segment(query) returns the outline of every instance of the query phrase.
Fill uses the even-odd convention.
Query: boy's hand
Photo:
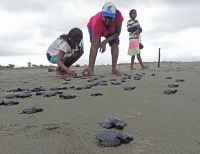
[[[70,69],[67,69],[66,71],[68,75],[73,76],[77,76],[77,74],[74,70]]]

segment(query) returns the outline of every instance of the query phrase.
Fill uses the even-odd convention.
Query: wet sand
[[[51,97],[35,96],[35,92],[31,98],[15,98],[19,101],[19,105],[9,106],[0,106],[0,145],[1,153],[6,154],[33,154],[31,153],[41,154],[134,154],[199,154],[200,148],[200,97],[199,93],[200,89],[199,79],[200,75],[200,62],[176,63],[161,63],[161,67],[157,68],[157,63],[149,63],[149,69],[142,71],[137,63],[136,70],[129,70],[129,65],[119,65],[119,69],[123,72],[131,75],[131,79],[128,79],[120,85],[111,85],[109,79],[116,79],[120,81],[121,77],[116,77],[111,74],[111,66],[96,66],[94,78],[108,81],[108,86],[95,86],[90,89],[76,90],[72,89],[60,90],[66,93],[78,95],[73,99],[61,99],[57,96]],[[0,100],[13,92],[7,92],[8,90],[20,88],[33,88],[43,86],[47,91],[51,88],[63,86],[66,81],[53,76],[53,72],[49,72],[46,66],[41,68],[34,68],[0,69]],[[105,130],[99,123],[108,116],[116,116],[129,124],[120,132],[128,133],[134,136],[134,141],[117,147],[101,147],[95,137],[98,131]],[[42,107],[44,111],[32,114],[18,114],[25,108],[31,106]],[[171,83],[178,84],[177,93],[171,95],[163,94],[163,90]],[[74,85],[81,85],[89,79],[72,78],[69,84]],[[123,86],[135,86],[136,88],[131,91],[124,91]],[[89,96],[93,92],[99,92],[104,95],[95,97]],[[84,67],[75,67],[79,76]],[[136,74],[142,75],[141,80],[133,80]],[[184,82],[175,82],[176,79],[184,79]],[[173,77],[167,80],[166,77]],[[99,77],[106,76],[103,78]]]

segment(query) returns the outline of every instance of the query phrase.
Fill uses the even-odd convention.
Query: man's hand
[[[106,44],[107,42],[105,40],[101,42],[99,46],[100,47],[100,51],[101,53],[105,52],[106,48]]]

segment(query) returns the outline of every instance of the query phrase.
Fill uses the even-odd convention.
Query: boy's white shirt
[[[48,52],[51,56],[56,55],[58,55],[60,51],[63,51],[65,53],[65,57],[69,57],[75,52],[79,50],[79,47],[80,46],[81,47],[83,48],[83,40],[81,40],[80,44],[78,44],[80,45],[75,47],[75,49],[71,49],[71,48],[67,42],[62,39],[58,38],[49,46],[49,47],[47,51],[47,54]]]

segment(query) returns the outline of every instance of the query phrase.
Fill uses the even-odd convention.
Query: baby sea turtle
[[[165,79],[172,79],[172,77],[165,77]]]
[[[21,92],[26,90],[23,88],[16,88],[18,89],[13,89],[6,91],[9,92]]]
[[[7,106],[15,105],[19,104],[19,102],[13,99],[4,99],[0,101],[0,105],[9,105]]]
[[[121,85],[121,83],[116,81],[112,81],[111,84],[114,85]]]
[[[166,89],[164,89],[164,94],[174,94],[179,90]]]
[[[31,95],[33,94],[29,91],[24,91],[16,95],[17,98],[25,98],[33,96]]]
[[[126,80],[124,79],[119,82],[126,82]]]
[[[135,77],[134,75],[134,80],[140,80],[141,78],[141,76],[136,75]]]
[[[116,81],[118,80],[113,78],[108,81]]]
[[[66,85],[67,89],[74,89],[76,87],[73,85],[67,85],[67,87]]]
[[[102,82],[98,85],[102,86],[106,86],[109,85],[105,82]]]
[[[41,112],[44,110],[42,108],[32,107],[28,108],[27,108],[23,110],[20,114],[32,114],[37,112]]]
[[[83,84],[83,89],[91,89],[92,86],[89,84],[85,84],[84,86]]]
[[[74,90],[81,90],[85,88],[82,86],[76,86],[75,85]]]
[[[63,94],[59,95],[59,98],[67,99],[71,99],[76,97],[76,95],[66,94]]]
[[[40,92],[36,92],[35,95],[43,95],[47,93],[44,91],[38,91]]]
[[[135,73],[137,74],[134,75],[142,77],[142,74]]]
[[[129,75],[121,77],[122,80],[127,79],[131,79],[131,75]]]
[[[186,80],[182,79],[176,79],[175,82],[184,82]]]
[[[17,94],[9,94],[4,97],[7,99],[12,99],[17,97]]]
[[[96,137],[99,141],[100,145],[107,147],[113,147],[121,145],[123,143],[128,143],[134,139],[131,135],[125,134],[119,133],[121,132],[111,131],[101,131],[97,133]]]
[[[101,93],[95,92],[90,95],[92,96],[102,96],[104,94]]]
[[[41,86],[39,87],[33,88],[28,90],[28,91],[33,92],[46,91],[46,89]]]
[[[121,130],[128,124],[122,120],[119,119],[115,117],[106,117],[106,119],[101,123],[100,123],[103,128],[105,128],[109,129],[114,127]]]
[[[62,90],[62,88],[60,87],[52,87],[54,88],[50,88],[50,90]]]
[[[141,80],[141,77],[137,76],[136,77],[135,75],[134,80]]]
[[[180,86],[177,84],[168,84],[168,87],[172,88]]]
[[[126,73],[123,73],[124,76],[129,76],[131,74]]]
[[[50,92],[46,92],[46,93],[42,95],[45,97],[50,97],[55,96],[59,94],[62,94],[64,92],[60,91],[48,91]]]
[[[94,79],[88,79],[87,82],[94,82]]]
[[[124,90],[130,91],[135,89],[137,87],[131,86],[126,86],[128,87],[124,87],[123,86]]]

